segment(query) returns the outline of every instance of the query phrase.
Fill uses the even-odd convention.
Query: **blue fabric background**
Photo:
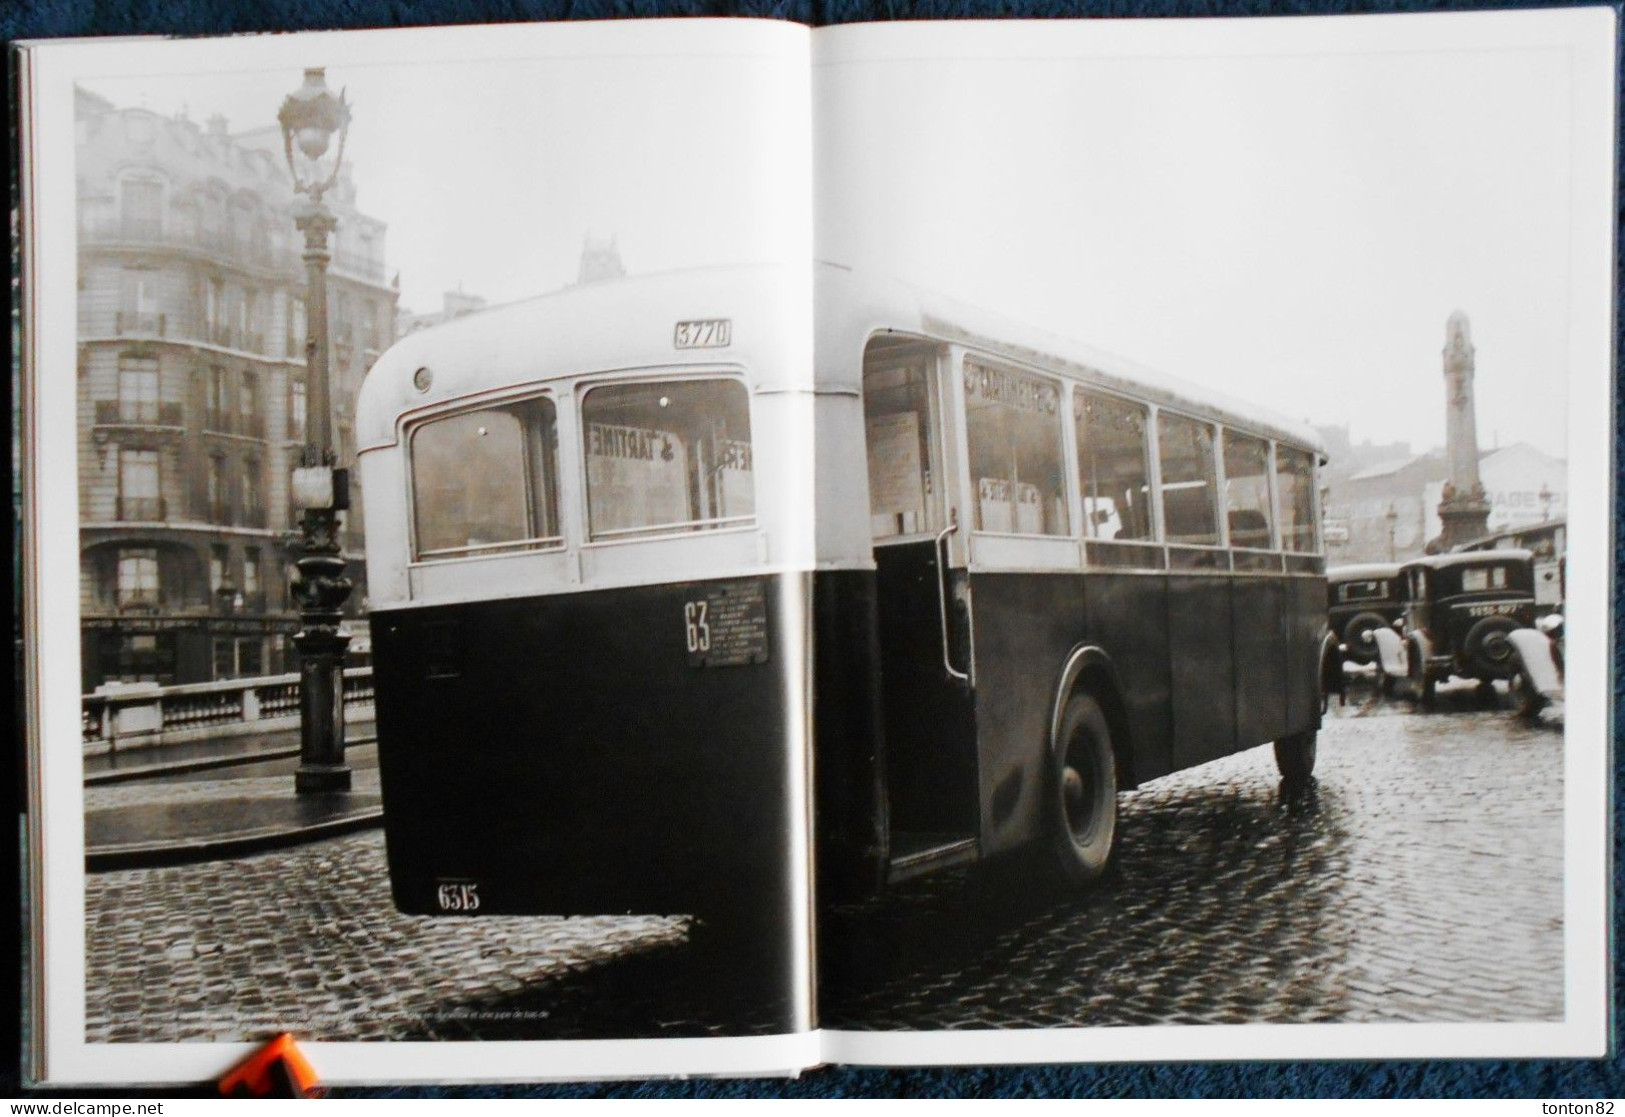
[[[753,16],[816,24],[903,19],[1086,17],[1193,17],[1455,10],[1536,6],[1529,4],[1452,2],[1448,0],[957,0],[211,0],[0,0],[0,39],[137,34],[214,35],[241,32],[666,16]],[[1601,1061],[1524,1061],[1332,1063],[1150,1064],[883,1070],[826,1068],[795,1080],[712,1080],[499,1087],[452,1090],[415,1089],[343,1091],[360,1096],[699,1097],[1195,1097],[1199,1096],[1316,1097],[1529,1097],[1576,1100],[1622,1097],[1625,1078],[1617,1058]],[[20,991],[14,970],[0,976],[0,1093],[21,1094],[17,1058]],[[15,855],[0,854],[0,886],[19,896]],[[1615,831],[1613,908],[1620,907],[1619,834]],[[1625,603],[1619,595],[1617,564],[1613,622],[1617,633]],[[1619,959],[1614,959],[1614,1018],[1620,1015]],[[1614,698],[1616,722],[1622,705],[1616,652]],[[1615,496],[1616,553],[1621,549],[1619,496]],[[1616,410],[1616,462],[1624,439]],[[1616,746],[1615,817],[1620,804]],[[3,934],[15,935],[18,921],[9,919]],[[1616,308],[1616,353],[1620,331]]]

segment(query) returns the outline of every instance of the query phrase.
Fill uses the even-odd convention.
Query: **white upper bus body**
[[[360,484],[365,494],[369,589],[372,608],[397,608],[812,568],[811,280],[805,268],[758,265],[710,268],[589,284],[475,313],[405,337],[384,354],[366,377],[356,406]],[[545,532],[533,526],[521,546],[482,546],[474,538],[432,548],[413,497],[448,479],[412,476],[413,438],[439,420],[472,415],[467,435],[486,436],[478,417],[545,398],[556,465],[556,509]],[[732,432],[711,440],[711,466],[651,423],[588,423],[583,408],[594,389],[616,385],[633,394],[646,387],[646,415],[682,401],[683,385],[719,386],[739,402]],[[658,487],[667,504],[684,496],[707,482],[729,492],[735,507],[696,513],[687,524],[653,513],[632,527],[601,517],[595,534],[588,504],[588,483],[623,498],[640,484]],[[486,468],[477,456],[433,463],[437,473]],[[696,391],[687,421],[693,425],[707,398]],[[738,427],[748,397],[748,439]],[[478,499],[473,488],[460,494],[465,503]]]
[[[865,569],[874,565],[863,391],[864,353],[872,339],[889,334],[935,344],[956,383],[966,355],[1128,400],[1324,457],[1314,429],[1074,342],[905,284],[859,275],[840,265],[820,263],[809,268],[786,265],[721,266],[589,284],[475,313],[403,338],[380,358],[363,383],[357,409],[359,480],[366,497],[369,588],[373,608],[393,608],[808,569]],[[413,488],[447,479],[412,476],[413,435],[442,419],[482,414],[532,398],[549,401],[557,504],[546,533],[533,527],[522,544],[486,546],[470,538],[450,548],[426,545]],[[729,482],[744,513],[594,530],[588,488],[664,486],[675,493],[677,464],[608,467],[609,456],[644,454],[662,439],[657,423],[591,423],[583,410],[594,388],[658,384],[731,380],[749,391],[749,438],[723,438],[736,471]],[[1072,532],[1061,537],[958,530],[950,545],[955,564],[1007,569],[1069,569],[1082,563],[1083,518],[1076,482],[1068,482]],[[968,507],[972,483],[959,452],[944,462],[947,507]],[[949,448],[963,440],[964,416],[950,407],[938,434]],[[450,460],[468,472],[491,471],[477,456]],[[690,490],[708,469],[679,453],[691,468]],[[1075,478],[1076,448],[1068,430],[1066,459]]]
[[[939,345],[941,373],[957,386],[966,355],[1053,380],[1066,392],[1068,384],[1144,404],[1153,418],[1165,411],[1288,446],[1324,461],[1324,443],[1311,426],[1093,348],[913,286],[866,276],[838,264],[820,263],[815,270],[818,481],[818,560],[820,568],[864,568],[873,566],[868,475],[858,464],[866,461],[863,383],[865,350],[872,340],[890,333]],[[1070,421],[1064,422],[1072,513],[1070,538],[977,532],[964,522],[949,541],[953,564],[985,569],[1070,569],[1081,563],[1082,517],[1076,482],[1076,451]],[[950,509],[969,508],[976,490],[959,451],[944,462],[944,489]],[[939,419],[944,445],[962,447],[966,427],[958,390],[942,393],[953,403]],[[1321,518],[1317,492],[1314,519]],[[1153,451],[1153,485],[1158,475]]]

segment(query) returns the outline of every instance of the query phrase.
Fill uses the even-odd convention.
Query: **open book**
[[[55,1083],[206,1080],[277,1031],[292,1031],[331,1083],[789,1072],[829,1063],[1601,1055],[1606,1039],[1614,13],[1600,9],[1317,20],[852,26],[696,21],[34,44],[21,47],[22,454],[34,1074]]]

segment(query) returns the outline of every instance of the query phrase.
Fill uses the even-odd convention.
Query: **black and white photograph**
[[[854,585],[837,608],[873,610],[872,661],[841,649],[830,666],[880,709],[878,747],[819,700],[819,761],[845,792],[873,789],[874,807],[819,832],[820,851],[851,849],[856,872],[883,886],[846,905],[835,887],[820,896],[820,1023],[849,1031],[1290,1023],[1408,1024],[1563,1022],[1566,1013],[1565,766],[1607,739],[1564,730],[1565,559],[1570,531],[1569,391],[1595,392],[1609,365],[1572,365],[1574,143],[1569,58],[1531,45],[1478,51],[1351,33],[1288,52],[1283,37],[1189,58],[1174,41],[1149,57],[1089,59],[1058,34],[1042,47],[1013,29],[944,30],[928,44],[888,28],[830,32],[815,67],[818,164],[818,257],[844,266],[819,292],[821,363],[849,393],[819,469],[821,562],[850,560]],[[849,275],[908,280],[879,304],[842,321]]]
[[[32,964],[40,1079],[79,1082],[206,1078],[279,1032],[296,1032],[334,1082],[784,1072],[829,1063],[1590,1055],[1605,1045],[1614,16],[1586,11],[1268,20],[854,25],[712,20],[331,33],[210,41],[43,44],[23,67],[25,561],[30,669]]]

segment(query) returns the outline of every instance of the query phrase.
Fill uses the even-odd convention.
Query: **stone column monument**
[[[1449,316],[1443,360],[1447,405],[1447,447],[1448,473],[1438,511],[1442,525],[1441,535],[1428,544],[1428,553],[1443,552],[1486,534],[1490,509],[1480,477],[1473,390],[1474,356],[1468,319],[1464,312],[1457,310]]]

